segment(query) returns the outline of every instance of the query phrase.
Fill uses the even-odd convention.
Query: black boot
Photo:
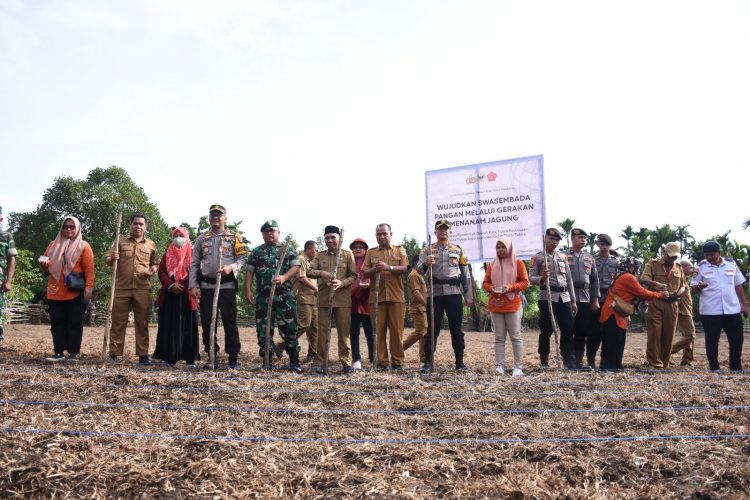
[[[236,353],[230,353],[228,359],[228,368],[231,369],[236,369],[238,364],[238,354]]]
[[[302,369],[300,365],[299,358],[299,352],[295,350],[291,350],[288,352],[290,360],[289,365],[289,370],[296,373],[302,373]]]
[[[542,368],[548,368],[549,366],[549,361],[548,356],[546,356],[540,355],[540,364]]]
[[[456,351],[455,354],[455,369],[460,371],[464,371],[468,370],[468,368],[464,363],[463,357],[464,353],[462,349],[461,351]]]

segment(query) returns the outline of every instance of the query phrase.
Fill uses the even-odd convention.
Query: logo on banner
[[[466,178],[466,184],[471,184],[480,183],[485,181],[485,179],[490,182],[494,182],[497,178],[497,174],[491,171],[489,174],[485,175],[474,176],[470,176]]]

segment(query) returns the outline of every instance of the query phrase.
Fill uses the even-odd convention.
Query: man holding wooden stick
[[[289,369],[298,373],[302,372],[299,360],[300,347],[297,338],[297,305],[292,286],[292,279],[299,274],[300,258],[292,251],[283,252],[284,244],[288,245],[288,241],[279,241],[279,226],[275,220],[268,220],[260,228],[264,242],[250,252],[245,269],[245,295],[250,304],[255,304],[259,354],[270,369],[272,365],[273,352],[266,352],[266,346],[273,346],[273,323],[275,322],[284,341],[286,350],[290,358]],[[251,289],[254,276],[256,280],[256,290],[254,296]],[[268,310],[271,306],[271,325],[267,324]],[[271,304],[270,291],[275,284],[273,299]],[[268,341],[265,336],[267,328],[270,333]],[[284,253],[283,262],[279,263],[282,253]]]
[[[390,348],[390,365],[393,370],[401,370],[404,362],[403,334],[405,311],[404,288],[402,276],[408,269],[408,257],[403,247],[399,245],[391,245],[392,233],[390,224],[384,223],[376,226],[376,236],[378,247],[369,249],[366,254],[363,268],[365,277],[373,278],[378,274],[380,275],[377,305],[379,314],[375,326],[376,330],[377,354],[376,362],[378,370],[387,370],[389,361],[388,353]],[[374,315],[376,293],[370,293],[370,312]],[[390,331],[390,343],[386,343],[386,333]]]
[[[218,290],[218,309],[221,314],[225,335],[225,351],[228,355],[228,367],[232,369],[236,368],[241,347],[237,322],[237,277],[245,264],[247,251],[240,235],[226,228],[226,210],[223,205],[215,204],[210,207],[209,214],[210,229],[197,237],[193,247],[189,280],[190,294],[200,299],[199,305],[203,335],[203,342],[206,353],[211,351],[211,325],[213,302],[218,274],[222,275]],[[221,268],[217,269],[217,252],[221,252]],[[214,352],[218,352],[218,340],[214,337]],[[219,362],[214,358],[214,369]],[[206,368],[212,368],[209,362]]]
[[[112,306],[109,355],[114,362],[124,354],[124,342],[129,313],[132,307],[135,326],[136,351],[140,364],[145,366],[152,365],[148,355],[149,347],[148,320],[151,303],[151,276],[158,271],[159,260],[154,242],[145,236],[147,221],[144,213],[135,213],[130,218],[130,235],[119,239],[117,246],[111,248],[105,259],[107,265],[112,266],[117,262],[114,299]]]
[[[357,278],[356,265],[352,251],[341,248],[341,233],[338,227],[330,225],[325,227],[324,234],[326,250],[317,253],[310,264],[307,275],[311,279],[321,279],[317,301],[318,311],[318,371],[325,371],[327,366],[328,349],[331,325],[328,314],[328,306],[332,303],[332,312],[336,324],[338,340],[338,354],[344,373],[353,372],[349,332],[351,317],[351,300],[350,287]],[[336,256],[339,249],[341,254],[336,268]],[[331,289],[333,289],[333,299],[331,303]]]

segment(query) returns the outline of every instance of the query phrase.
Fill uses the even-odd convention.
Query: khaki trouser
[[[308,341],[308,356],[317,356],[318,328],[318,310],[317,306],[310,304],[297,304],[298,324],[297,336],[300,337],[305,333]]]
[[[116,289],[112,309],[110,339],[109,353],[121,357],[124,353],[124,342],[129,313],[132,307],[134,318],[136,349],[136,355],[141,356],[148,355],[149,348],[148,318],[151,302],[150,289],[134,289],[122,290]]]
[[[410,308],[410,315],[414,324],[415,331],[403,340],[403,350],[405,351],[413,345],[414,343],[419,342],[419,349],[420,361],[424,363],[424,338],[427,333],[427,315],[425,311],[419,311],[418,309]]]
[[[678,314],[677,329],[681,331],[682,338],[672,345],[671,352],[673,355],[683,349],[682,363],[693,362],[694,358],[693,352],[695,335],[695,325],[693,319],[690,315]]]
[[[647,361],[650,366],[657,368],[668,368],[670,359],[672,344],[677,324],[678,310],[679,303],[667,303],[656,299],[649,304],[645,319],[647,328]]]
[[[402,340],[404,326],[405,304],[402,302],[378,302],[378,315],[376,328],[377,356],[377,366],[382,367],[387,367],[389,363],[389,358],[388,347],[390,347],[390,364],[393,366],[402,366],[404,361],[404,350]],[[370,316],[374,319],[374,306],[370,305]],[[387,330],[390,334],[390,338],[387,346],[386,341]]]
[[[349,330],[351,321],[351,307],[333,307],[333,314],[337,330],[338,342],[338,350],[339,360],[344,368],[351,366],[352,362]],[[328,307],[319,307],[318,312],[317,359],[320,367],[325,367],[325,357],[328,353],[327,348],[327,337],[329,329]]]

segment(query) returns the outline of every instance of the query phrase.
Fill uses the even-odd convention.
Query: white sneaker
[[[522,369],[518,368],[514,368],[512,372],[512,377],[519,377],[524,376]]]
[[[505,374],[505,370],[503,366],[496,366],[495,370],[498,374],[503,375]]]
[[[356,361],[352,364],[352,368],[355,370],[361,370],[362,366],[361,361]]]

